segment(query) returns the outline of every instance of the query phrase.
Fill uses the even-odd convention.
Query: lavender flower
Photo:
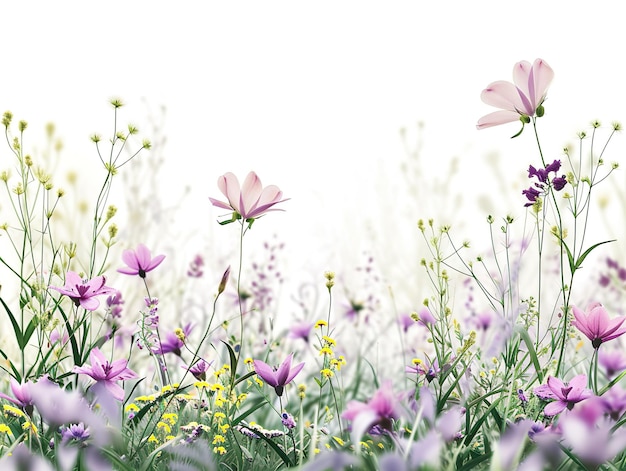
[[[112,288],[105,286],[106,278],[103,276],[97,276],[90,280],[84,280],[76,273],[72,271],[67,271],[65,278],[65,285],[62,287],[49,286],[50,289],[54,289],[60,293],[69,297],[77,307],[82,306],[85,310],[94,311],[99,307],[99,301],[95,298],[98,296],[108,294],[114,291]]]
[[[110,363],[98,348],[93,348],[90,353],[91,366],[74,367],[72,371],[78,374],[84,374],[92,378],[96,383],[96,390],[100,392],[106,390],[112,396],[119,401],[123,401],[124,397],[124,389],[118,385],[116,381],[130,379],[137,377],[136,373],[127,367],[128,360],[122,359],[117,360]]]
[[[290,354],[281,364],[277,369],[273,368],[262,361],[258,360],[254,360],[254,366],[256,374],[270,386],[274,387],[276,393],[279,397],[282,396],[285,386],[291,382],[295,377],[304,367],[304,363],[300,363],[292,368],[291,366],[293,354]]]

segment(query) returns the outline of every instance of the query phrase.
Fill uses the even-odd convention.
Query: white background
[[[509,139],[519,129],[516,123],[477,132],[474,123],[491,109],[480,101],[480,90],[496,79],[510,80],[514,62],[543,57],[556,72],[540,128],[549,160],[561,157],[560,149],[594,118],[607,123],[626,118],[623,17],[621,2],[469,1],[428,2],[316,1],[167,2],[153,1],[59,2],[24,2],[3,3],[0,14],[3,59],[0,77],[0,107],[29,122],[29,144],[42,143],[44,124],[52,120],[64,142],[64,164],[85,170],[97,160],[89,134],[110,132],[112,114],[106,102],[112,97],[120,97],[129,105],[121,110],[121,123],[130,122],[149,132],[148,119],[165,106],[165,165],[158,195],[175,200],[185,187],[192,188],[179,212],[210,239],[217,230],[236,231],[213,223],[221,213],[208,205],[208,196],[218,197],[216,178],[229,170],[242,177],[254,169],[265,184],[276,183],[291,200],[282,206],[288,211],[257,222],[253,230],[260,241],[276,232],[289,248],[291,271],[316,261],[322,269],[340,270],[338,252],[372,250],[374,236],[361,226],[385,227],[388,232],[381,239],[401,253],[403,241],[420,239],[414,222],[420,217],[444,217],[466,226],[483,224],[485,213],[442,211],[437,196],[417,201],[392,192],[406,154],[399,131],[406,128],[412,146],[417,122],[424,122],[421,177],[426,182],[445,181],[451,159],[458,158],[459,172],[453,184],[439,191],[462,195],[466,206],[482,198],[479,209],[491,205],[503,214],[523,215],[521,185],[503,195],[485,157],[497,152],[510,179],[523,178],[529,164],[538,162],[531,132]],[[623,135],[607,160],[623,158]],[[0,152],[2,168],[10,166],[8,151]]]

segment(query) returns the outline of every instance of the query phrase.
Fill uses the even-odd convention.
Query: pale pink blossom
[[[554,75],[553,69],[542,59],[536,59],[532,65],[526,61],[516,63],[513,70],[513,83],[506,81],[497,81],[490,84],[481,94],[481,98],[484,103],[501,109],[501,111],[493,112],[482,117],[477,124],[477,128],[481,129],[507,123],[534,116],[541,116],[543,112],[542,105],[546,97],[546,93]]]
[[[270,211],[280,210],[272,206],[287,200],[282,199],[282,192],[276,185],[269,185],[264,188],[260,179],[252,170],[246,177],[241,187],[237,178],[233,173],[229,172],[223,175],[218,178],[218,187],[227,199],[227,203],[213,198],[209,198],[212,204],[217,207],[233,211],[237,215],[246,221],[255,219]]]
[[[598,349],[602,343],[617,338],[626,332],[626,328],[623,324],[626,318],[622,316],[612,319],[610,319],[606,309],[599,303],[595,302],[588,305],[586,312],[584,312],[575,306],[571,306],[575,319],[571,323],[590,340],[594,349]]]
[[[158,255],[152,258],[150,250],[143,244],[139,244],[136,250],[125,250],[122,255],[122,259],[127,266],[116,270],[120,273],[131,275],[137,275],[142,278],[146,278],[146,273],[154,269],[161,264],[165,257],[165,255]]]

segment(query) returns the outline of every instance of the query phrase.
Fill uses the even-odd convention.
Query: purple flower
[[[88,427],[84,427],[86,426],[82,422],[77,424],[71,424],[61,429],[62,441],[66,443],[69,442],[83,442],[90,438],[90,432]]]
[[[623,415],[626,411],[626,391],[619,384],[615,384],[605,393],[599,399],[604,411],[613,421],[617,422]]]
[[[291,429],[295,428],[296,424],[294,417],[290,414],[286,412],[283,412],[281,416],[281,421],[284,426],[289,429]]]
[[[26,412],[29,416],[32,415],[33,407],[32,387],[35,384],[30,380],[24,383],[18,383],[15,378],[11,377],[10,380],[10,385],[14,398],[0,392],[0,397],[10,401]]]
[[[146,273],[154,269],[161,264],[165,257],[165,255],[159,255],[152,258],[150,250],[143,244],[139,244],[136,250],[125,250],[122,255],[122,259],[127,266],[116,270],[120,273],[131,275],[137,275],[142,278],[146,278]]]
[[[535,203],[538,197],[545,193],[548,187],[552,186],[556,192],[563,189],[567,183],[565,175],[558,177],[557,175],[550,181],[550,173],[557,173],[561,166],[561,162],[559,160],[555,160],[544,168],[537,169],[531,165],[529,167],[528,174],[529,178],[536,177],[538,181],[534,183],[534,185],[527,189],[522,191],[522,193],[529,201],[524,205],[527,207]]]
[[[622,325],[626,319],[625,317],[616,318],[611,320],[607,312],[600,303],[595,302],[588,305],[586,313],[573,305],[572,308],[575,319],[572,323],[575,327],[591,340],[594,349],[598,349],[602,343],[617,338],[626,332],[626,326]]]
[[[85,310],[94,311],[99,307],[99,301],[94,297],[111,293],[115,290],[105,285],[106,280],[104,276],[97,276],[90,280],[84,280],[76,273],[72,271],[67,271],[65,278],[65,286],[61,287],[50,286],[49,288],[53,289],[64,295],[68,296],[74,303],[77,307],[82,306]]]
[[[128,360],[124,359],[115,360],[112,364],[106,359],[104,355],[98,348],[93,348],[90,353],[91,366],[74,367],[72,371],[78,374],[84,374],[89,376],[96,381],[97,389],[99,391],[105,390],[116,399],[120,401],[124,400],[124,389],[116,383],[119,380],[131,379],[137,377],[136,373],[127,367]]]
[[[626,369],[626,357],[621,351],[617,349],[611,350],[603,350],[598,351],[598,360],[600,365],[604,367],[606,374],[608,378],[612,378],[612,377]]]
[[[117,318],[121,317],[122,307],[124,300],[122,299],[122,295],[120,291],[114,290],[113,294],[107,297],[106,301],[106,305],[108,310],[113,318]]]
[[[180,357],[182,349],[185,344],[185,340],[189,335],[193,328],[191,324],[189,323],[181,329],[179,328],[174,331],[166,332],[165,338],[160,341],[159,346],[153,349],[153,353],[160,354],[173,353]]]
[[[289,336],[291,338],[297,339],[301,339],[308,343],[310,334],[314,324],[310,322],[306,321],[301,321],[291,326]]]
[[[203,273],[204,273],[202,268],[205,264],[202,256],[198,254],[194,258],[190,263],[189,267],[187,271],[187,276],[194,278],[202,277]]]
[[[279,397],[282,396],[285,386],[292,381],[295,377],[303,368],[305,364],[301,363],[292,368],[291,365],[293,357],[293,352],[284,360],[278,368],[273,368],[262,361],[258,360],[254,360],[254,367],[256,374],[270,386],[274,387],[276,393]]]
[[[364,433],[376,426],[389,432],[393,431],[393,420],[400,418],[399,398],[393,391],[391,381],[385,381],[368,402],[355,401],[355,400],[348,402],[342,416],[345,419],[352,422],[352,439],[353,443],[358,443]]]
[[[551,402],[544,407],[544,415],[549,416],[556,416],[565,409],[572,410],[575,404],[591,397],[593,393],[590,389],[586,388],[587,378],[585,374],[580,374],[571,379],[568,383],[563,383],[560,379],[550,376],[548,377],[547,384],[536,387],[534,390],[535,395],[543,400],[555,399],[555,401]]]
[[[190,367],[186,366],[181,366],[190,372],[197,380],[202,381],[206,380],[206,373],[210,366],[212,365],[213,361],[207,363],[205,360],[201,359]]]

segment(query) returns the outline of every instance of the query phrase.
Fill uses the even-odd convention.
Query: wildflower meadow
[[[622,126],[592,121],[576,134],[576,143],[557,149],[542,146],[542,136],[551,132],[541,119],[550,112],[549,91],[555,73],[544,59],[515,63],[511,81],[493,81],[475,98],[496,109],[476,121],[480,138],[533,142],[534,151],[525,162],[509,161],[506,168],[526,174],[527,180],[502,197],[518,215],[483,214],[479,223],[481,238],[468,240],[462,228],[453,227],[428,214],[412,222],[418,254],[412,262],[421,286],[379,276],[375,257],[366,254],[359,267],[329,266],[310,284],[296,267],[286,272],[280,263],[286,239],[259,240],[257,227],[290,217],[290,195],[258,173],[209,175],[205,201],[196,203],[221,239],[209,248],[188,245],[181,234],[179,246],[163,243],[166,237],[151,228],[164,212],[178,209],[161,207],[150,179],[156,169],[144,163],[147,155],[158,152],[159,142],[144,138],[139,126],[126,125],[122,99],[110,100],[113,132],[91,136],[98,184],[80,188],[80,167],[63,180],[56,169],[63,156],[50,125],[47,144],[31,150],[28,125],[7,111],[2,119],[7,144],[0,153],[0,314],[2,329],[0,344],[0,464],[2,470],[308,470],[626,470],[626,360],[623,292],[626,286],[626,262],[612,255],[623,241],[597,230],[598,186],[608,185],[620,170],[611,146]],[[293,303],[289,308],[278,302],[285,294]],[[119,187],[130,193],[120,198]]]

